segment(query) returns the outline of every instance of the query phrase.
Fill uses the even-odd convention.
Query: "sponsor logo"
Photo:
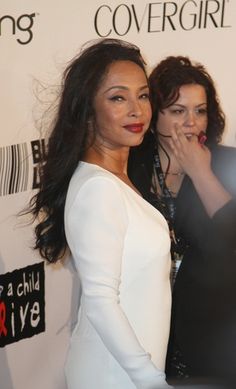
[[[0,275],[0,347],[16,342],[22,339],[28,338],[45,331],[45,282],[44,263],[42,262],[24,268],[15,270],[6,274]]]
[[[39,140],[37,140],[31,141],[31,147],[33,162],[33,174],[32,189],[36,189],[39,188],[40,181],[39,178],[39,166],[45,159],[45,140],[43,139]]]
[[[43,139],[31,141],[29,144],[25,142],[4,147],[0,147],[0,172],[1,170],[0,179],[0,196],[3,196],[39,188],[39,164],[45,160],[45,140]]]
[[[94,27],[97,34],[101,37],[107,37],[112,34],[120,36],[124,36],[131,31],[134,32],[158,33],[166,31],[172,31],[183,30],[187,31],[197,29],[220,28],[227,28],[231,27],[228,20],[230,0],[184,0],[186,1],[177,0],[175,1],[167,1],[151,2],[147,3],[142,6],[134,4],[129,4],[122,3],[115,6],[104,4],[97,8],[94,17]]]
[[[33,37],[33,33],[32,29],[34,24],[36,13],[31,13],[33,14],[23,14],[16,18],[10,15],[8,15],[0,16],[0,37],[2,37],[10,35],[16,36],[16,40],[19,44],[24,45],[28,44],[32,41]]]

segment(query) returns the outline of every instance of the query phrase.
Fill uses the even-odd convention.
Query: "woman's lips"
[[[185,135],[187,139],[191,139],[193,137],[191,136],[196,136],[198,138],[198,142],[202,145],[204,145],[205,141],[206,143],[207,137],[204,131],[199,131],[201,132],[197,135],[198,134],[189,133],[185,133]]]
[[[139,133],[143,131],[143,128],[144,124],[142,123],[135,123],[133,124],[125,125],[124,128],[131,132],[135,133]]]
[[[192,133],[185,133],[186,138],[190,138],[194,136],[198,136],[196,134]]]

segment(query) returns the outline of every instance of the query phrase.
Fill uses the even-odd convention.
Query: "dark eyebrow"
[[[187,107],[186,106],[182,104],[178,103],[174,103],[170,106],[177,106],[183,108]],[[199,104],[195,107],[201,107],[199,106],[207,105],[207,102],[204,102]]]
[[[207,105],[207,102],[203,102],[205,103],[202,103],[196,106],[199,107],[203,105]]]
[[[129,88],[123,85],[115,85],[105,90],[103,93],[106,93],[114,89],[128,90]],[[146,84],[139,88],[140,92],[141,91],[145,89],[148,89],[148,85]]]

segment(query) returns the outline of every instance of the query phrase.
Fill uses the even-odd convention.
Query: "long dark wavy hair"
[[[175,103],[179,96],[179,90],[181,86],[188,84],[197,84],[203,86],[205,90],[207,98],[207,106],[208,124],[206,132],[208,141],[208,143],[215,144],[221,141],[223,132],[225,127],[225,116],[221,108],[219,100],[213,80],[203,65],[198,63],[193,63],[188,57],[180,56],[169,56],[158,64],[152,71],[149,77],[151,102],[153,111],[152,122],[152,128],[155,129],[159,112]]]
[[[46,158],[40,169],[40,186],[38,192],[31,199],[28,212],[33,215],[33,220],[38,221],[35,228],[35,244],[34,248],[39,250],[41,256],[50,262],[55,262],[63,256],[67,248],[64,226],[64,207],[69,183],[74,171],[86,150],[91,144],[91,123],[95,119],[94,106],[94,98],[100,84],[109,70],[109,66],[115,61],[125,60],[134,62],[146,73],[145,68],[146,64],[137,46],[118,39],[103,39],[90,42],[84,46],[78,56],[72,60],[65,70],[62,78],[61,93],[50,136],[47,143]]]

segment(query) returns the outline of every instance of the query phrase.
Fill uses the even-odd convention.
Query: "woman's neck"
[[[164,174],[165,180],[165,184],[172,196],[172,197],[176,197],[177,196],[183,181],[184,175],[183,169],[182,169],[171,150],[168,147],[168,152],[166,148],[165,149],[168,154],[168,157],[161,147],[158,144],[158,149],[161,167],[162,171]],[[161,194],[161,188],[159,188],[160,192]]]
[[[130,180],[127,174],[127,166],[128,162],[129,148],[125,148],[120,150],[115,150],[100,148],[99,146],[93,145],[87,151],[83,160],[87,162],[95,164],[105,169],[113,174],[135,191],[135,192],[141,196],[140,192],[137,189]]]
[[[102,147],[101,146],[93,144],[87,151],[83,159],[84,161],[96,164],[116,175],[127,175],[127,165],[129,149],[115,150],[110,149]]]

